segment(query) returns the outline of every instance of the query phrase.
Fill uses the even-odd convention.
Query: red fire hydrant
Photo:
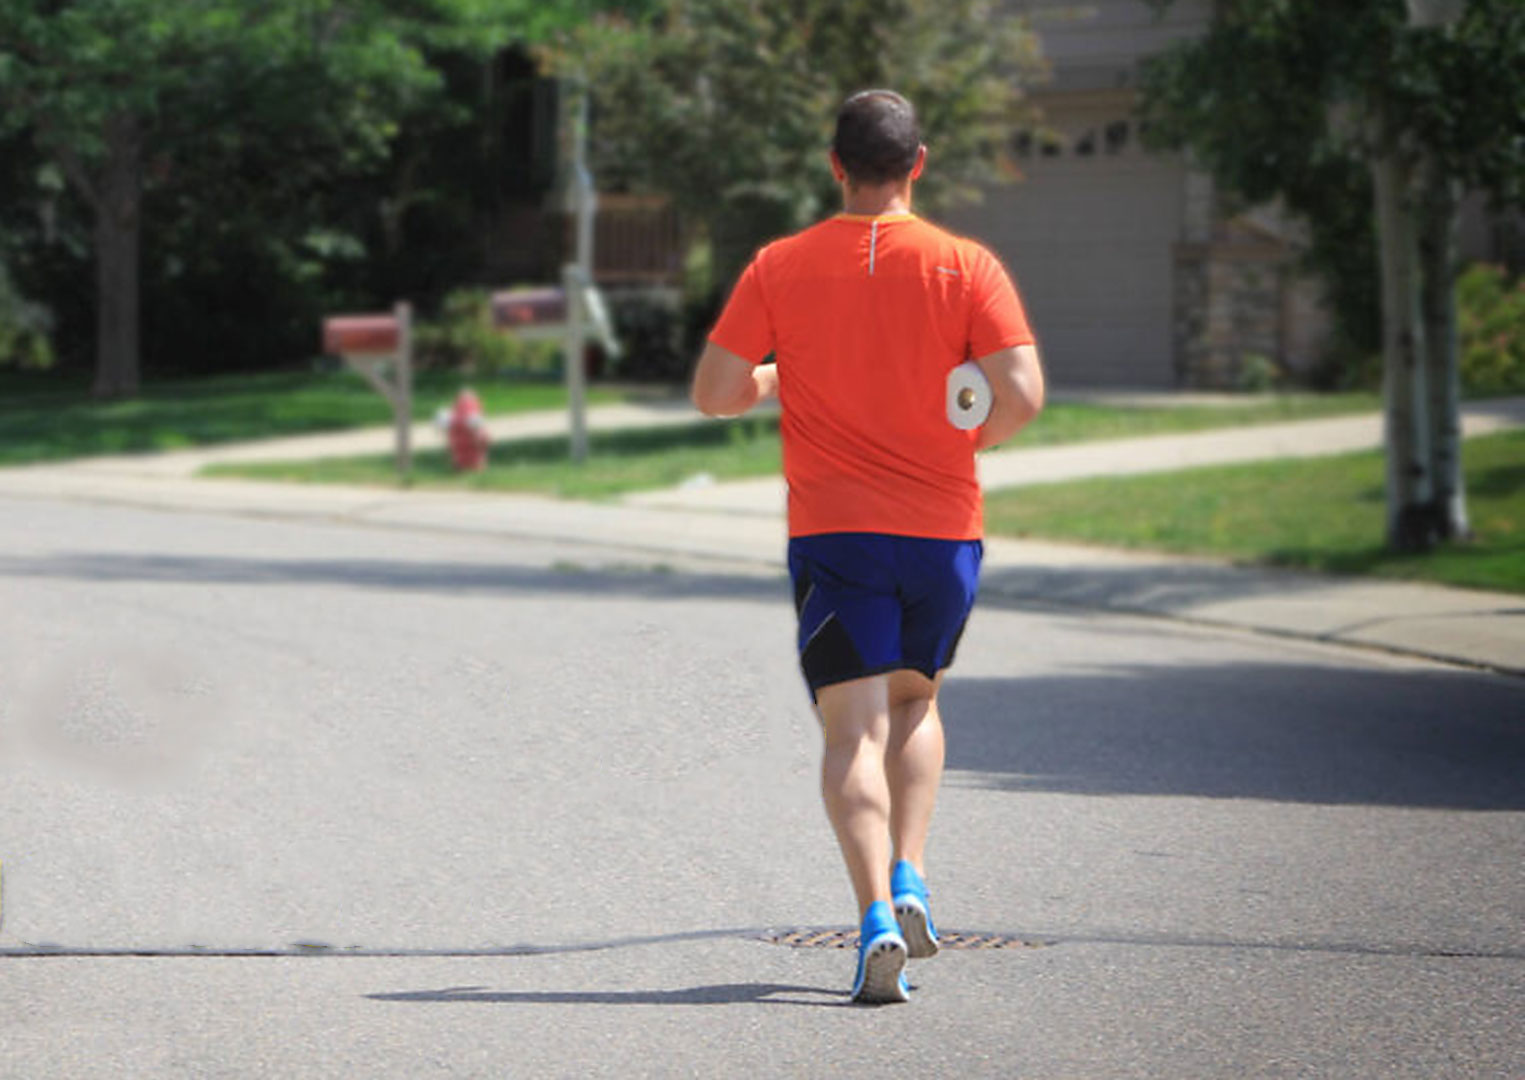
[[[452,408],[439,414],[436,421],[446,432],[454,465],[458,471],[474,471],[483,469],[486,465],[489,440],[480,399],[471,389],[464,389],[459,393]]]

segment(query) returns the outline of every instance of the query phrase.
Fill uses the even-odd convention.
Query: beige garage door
[[[1183,171],[1177,162],[1143,155],[1126,144],[1119,153],[1108,153],[1104,128],[1090,142],[1070,141],[1046,155],[1033,151],[1020,163],[1026,180],[988,192],[984,203],[949,216],[951,227],[976,237],[997,251],[1017,279],[1043,351],[1051,382],[1056,386],[1167,387],[1176,385],[1172,345],[1173,247],[1181,235]]]

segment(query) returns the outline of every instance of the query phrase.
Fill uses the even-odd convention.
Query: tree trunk
[[[1425,355],[1433,487],[1434,520],[1441,539],[1465,539],[1470,537],[1461,454],[1459,351],[1455,290],[1459,212],[1459,185],[1429,162],[1425,171],[1425,188],[1418,247],[1423,264],[1423,316],[1425,331]]]
[[[140,273],[141,147],[136,117],[120,114],[111,117],[106,126],[106,157],[97,187],[96,232],[97,281],[98,285],[97,364],[93,393],[97,398],[131,397],[138,392],[140,379],[139,331]]]
[[[1385,412],[1387,455],[1387,542],[1398,551],[1425,551],[1436,543],[1429,445],[1428,396],[1425,386],[1424,337],[1421,317],[1418,248],[1412,197],[1412,169],[1390,148],[1375,158],[1372,167],[1377,206],[1382,290]]]

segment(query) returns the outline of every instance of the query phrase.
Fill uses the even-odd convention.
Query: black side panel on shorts
[[[793,584],[794,604],[796,615],[802,614],[805,601],[809,593],[811,584],[807,573],[801,572],[794,576]]]
[[[966,617],[963,623],[962,622],[948,647],[946,655],[942,659],[942,668],[951,667],[962,639],[968,626],[969,619]],[[936,677],[933,672],[930,677]]]
[[[813,688],[857,677],[862,674],[863,662],[862,657],[847,631],[834,615],[829,615],[809,640],[800,657],[801,668],[808,684]]]

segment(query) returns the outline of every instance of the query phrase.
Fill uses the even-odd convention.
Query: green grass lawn
[[[1470,441],[1467,446],[1470,507],[1477,539],[1424,558],[1400,558],[1383,550],[1383,463],[1373,454],[1028,488],[990,495],[987,524],[992,535],[1040,536],[1198,554],[1322,570],[1421,578],[1454,584],[1525,591],[1525,435],[1513,434]],[[54,380],[8,374],[0,378],[0,465],[95,454],[155,450],[389,423],[390,407],[355,374],[337,372],[218,377],[150,385],[139,400],[93,403],[82,387],[58,391]],[[475,474],[456,474],[442,449],[418,451],[409,486],[525,492],[587,499],[673,486],[704,473],[720,481],[773,474],[781,467],[776,419],[758,417],[642,431],[593,433],[587,463],[571,465],[564,436],[493,446],[490,468]],[[1374,394],[1294,395],[1247,398],[1236,404],[1119,406],[1055,401],[1020,438],[1020,445],[1054,444],[1373,412],[1380,406]],[[399,484],[391,454],[352,459],[214,467],[215,475],[386,486]],[[557,383],[474,381],[489,415],[565,407],[564,389]],[[418,382],[414,416],[423,421],[452,399],[463,383],[459,375],[426,372]],[[595,387],[590,402],[617,400],[617,391]]]
[[[599,497],[672,486],[703,473],[720,480],[743,479],[779,472],[781,457],[775,418],[750,417],[728,422],[703,422],[660,430],[592,434],[588,461],[579,467],[569,464],[566,438],[519,441],[492,447],[489,468],[476,474],[455,474],[442,451],[417,454],[411,486],[528,492],[578,498]],[[1060,402],[1052,404],[1021,436],[1022,445],[1063,443],[1374,411],[1379,405],[1372,395],[1291,395],[1261,399],[1248,397],[1243,405],[1122,407]],[[296,463],[215,466],[209,474],[320,483],[392,485],[399,483],[391,456],[377,456]]]
[[[1341,573],[1371,574],[1525,593],[1525,431],[1468,439],[1462,456],[1467,477],[1469,515],[1476,536],[1471,542],[1452,544],[1426,556],[1398,556],[1385,550],[1384,457],[1378,452],[1240,466],[1203,468],[1175,473],[1037,486],[990,493],[986,502],[987,530],[991,535],[1049,538],[1213,556],[1242,561]]]
[[[55,378],[7,373],[0,379],[0,466],[102,454],[153,451],[392,423],[391,406],[356,374],[342,371],[326,373],[277,373],[214,377],[149,384],[139,398],[114,402],[94,402],[84,386],[60,386]],[[471,380],[490,415],[565,407],[566,397],[560,382]],[[459,374],[424,372],[416,380],[413,416],[424,421],[453,399],[464,382]],[[595,388],[588,399],[593,403],[618,399],[614,392]]]
[[[493,446],[486,470],[470,473],[456,473],[444,449],[426,449],[415,453],[408,487],[531,493],[572,498],[602,498],[627,492],[674,486],[703,472],[723,480],[775,473],[781,468],[776,420],[758,417],[726,422],[712,421],[669,428],[589,433],[589,458],[580,466],[569,461],[569,442],[565,436],[521,440]],[[207,475],[317,483],[399,486],[394,457],[390,454],[303,462],[211,466],[202,471]]]
[[[1011,446],[1044,445],[1187,432],[1252,424],[1265,424],[1380,411],[1381,399],[1376,393],[1295,393],[1259,396],[1246,395],[1242,402],[1223,404],[1170,404],[1121,406],[1065,401],[1050,401],[1038,418],[1019,435]]]

